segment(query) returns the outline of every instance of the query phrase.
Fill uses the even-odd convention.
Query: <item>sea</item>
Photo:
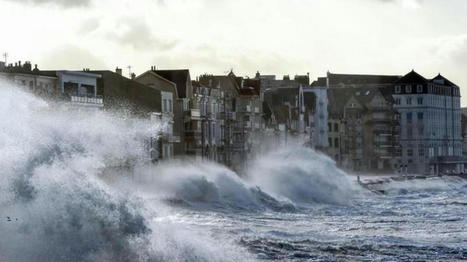
[[[421,180],[397,181],[381,184],[377,191],[370,191],[360,186],[356,179],[338,168],[327,156],[300,145],[285,146],[251,158],[241,175],[219,164],[188,158],[152,164],[147,153],[147,138],[163,127],[163,123],[154,124],[144,120],[111,112],[76,110],[44,100],[11,84],[0,83],[0,262],[45,261],[233,261],[467,261],[467,180],[456,177],[438,177]]]

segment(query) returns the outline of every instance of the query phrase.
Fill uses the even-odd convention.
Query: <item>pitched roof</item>
[[[155,73],[172,82],[176,84],[177,90],[180,99],[181,98],[186,98],[187,96],[187,85],[189,77],[190,74],[188,69],[182,69],[178,70],[153,70]]]
[[[247,96],[259,95],[260,85],[260,80],[254,79],[245,79],[241,77],[237,77],[232,71],[227,75],[216,76],[214,75],[206,75],[200,76],[199,81],[202,84],[207,85],[211,85],[213,87],[221,86],[219,87],[224,90],[228,90],[237,94]]]
[[[424,84],[428,82],[428,80],[413,70],[401,78],[397,81],[397,84]]]
[[[260,93],[261,81],[256,79],[244,79],[244,84],[243,82],[244,87],[249,87],[253,88],[256,92],[256,94],[258,94]]]
[[[386,101],[393,103],[392,91],[392,87],[377,88],[371,87],[361,87],[355,88],[332,88],[328,89],[329,113],[332,115],[339,115],[343,114],[344,108],[345,106],[352,97],[356,99],[364,108],[367,108],[376,95],[381,94]]]
[[[442,83],[444,85],[454,87],[458,87],[458,86],[440,74],[439,73],[436,77],[429,81],[431,82],[438,83]]]
[[[395,82],[400,79],[400,76],[394,75],[371,75],[349,74],[336,74],[328,73],[327,76],[330,86],[342,84],[347,85],[358,85],[381,84],[391,84]]]

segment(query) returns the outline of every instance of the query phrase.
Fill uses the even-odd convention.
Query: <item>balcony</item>
[[[87,96],[71,95],[70,98],[72,105],[86,106],[97,107],[103,107],[103,100],[102,96]]]
[[[185,111],[185,115],[186,117],[191,119],[194,120],[200,120],[201,118],[201,113],[199,109],[191,109],[187,111]]]

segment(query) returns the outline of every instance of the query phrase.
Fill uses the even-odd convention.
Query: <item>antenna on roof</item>
[[[129,71],[129,76],[131,79],[132,76],[131,67],[132,69],[131,65],[128,65],[127,67]]]
[[[5,65],[7,65],[7,61],[9,54],[6,52],[2,54],[2,55],[4,59]]]

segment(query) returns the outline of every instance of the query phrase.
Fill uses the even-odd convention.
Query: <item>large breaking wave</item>
[[[4,83],[0,83],[0,171],[0,207],[2,216],[0,222],[0,261],[231,261],[244,261],[250,259],[244,250],[228,240],[213,239],[204,232],[193,232],[188,228],[160,219],[164,214],[162,203],[187,205],[193,208],[216,208],[254,211],[259,210],[292,211],[302,204],[327,203],[345,203],[352,195],[352,186],[342,171],[336,168],[331,160],[309,149],[299,147],[287,149],[263,156],[254,161],[246,179],[242,179],[231,170],[213,163],[185,160],[154,166],[148,163],[145,140],[159,128],[143,120],[119,116],[101,112],[82,112],[59,107]]]
[[[64,108],[58,109],[44,101],[5,83],[0,83],[0,185],[0,261],[14,262],[19,261],[223,261],[239,261],[248,260],[248,256],[227,241],[215,241],[201,232],[191,232],[179,225],[153,220],[158,214],[157,206],[147,205],[134,193],[122,192],[100,179],[105,172],[107,179],[112,170],[127,170],[126,174],[133,175],[128,167],[146,164],[145,139],[158,129],[142,120],[119,117],[100,112],[81,112]]]

